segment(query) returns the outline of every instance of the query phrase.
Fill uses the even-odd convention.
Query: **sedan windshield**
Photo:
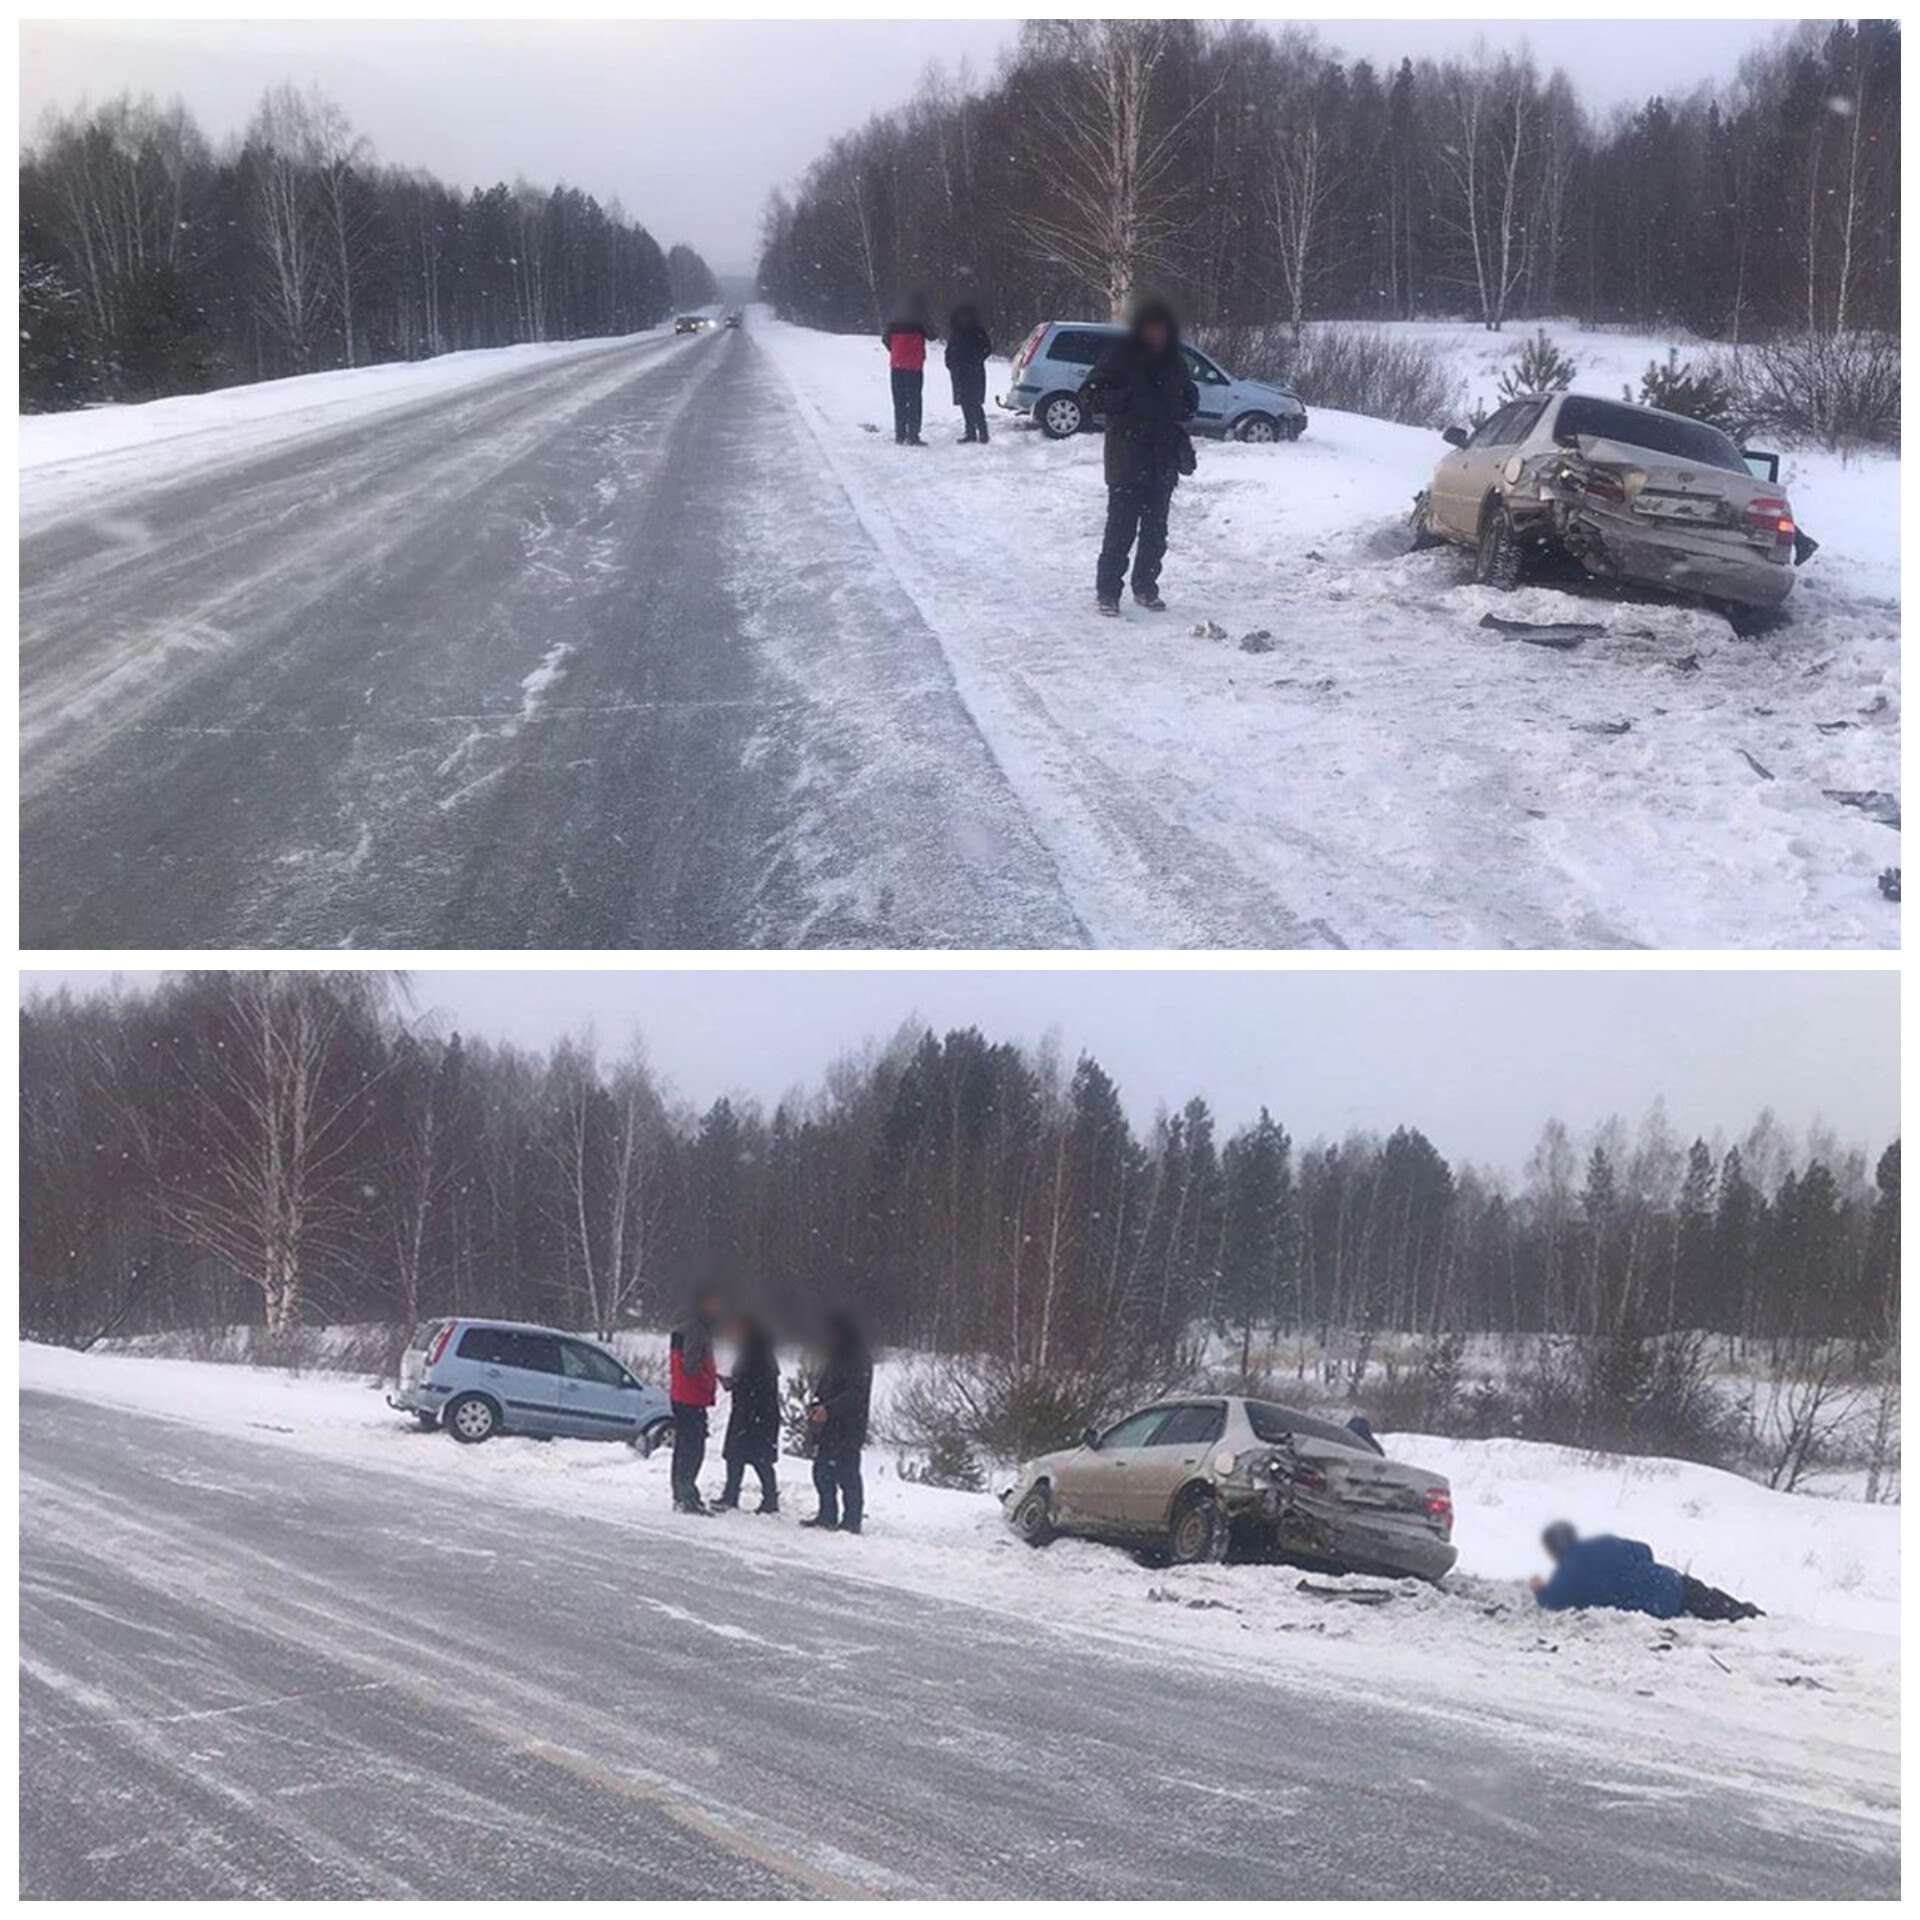
[[[1565,445],[1580,437],[1596,437],[1664,455],[1691,464],[1744,474],[1748,468],[1732,440],[1717,427],[1648,409],[1574,394],[1563,402],[1553,428],[1555,439]]]

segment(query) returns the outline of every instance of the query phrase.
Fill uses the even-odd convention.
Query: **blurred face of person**
[[[1142,341],[1152,352],[1159,353],[1164,352],[1169,344],[1170,336],[1168,326],[1164,320],[1156,316],[1148,320],[1142,329]]]

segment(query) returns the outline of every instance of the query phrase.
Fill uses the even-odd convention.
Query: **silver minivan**
[[[1062,440],[1099,424],[1079,396],[1095,361],[1128,330],[1114,323],[1053,321],[1035,327],[1013,358],[1007,392],[998,402],[1005,409],[1030,416],[1048,437]],[[1199,405],[1191,426],[1197,432],[1255,442],[1294,440],[1305,430],[1308,412],[1296,392],[1284,385],[1236,378],[1200,349],[1183,340],[1180,347],[1198,389]]]
[[[671,1406],[664,1391],[637,1380],[616,1356],[594,1340],[560,1330],[521,1323],[455,1317],[427,1320],[416,1330],[400,1362],[397,1391],[387,1397],[390,1405],[412,1414],[422,1428],[442,1427],[461,1443],[474,1444],[502,1433],[627,1441],[647,1453],[672,1430]]]

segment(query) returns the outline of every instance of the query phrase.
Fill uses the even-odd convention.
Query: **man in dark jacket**
[[[989,436],[984,404],[986,391],[985,363],[992,353],[992,343],[973,305],[963,304],[955,308],[950,317],[945,362],[950,375],[954,402],[961,410],[965,429],[961,443],[987,443]]]
[[[937,337],[931,325],[925,295],[916,292],[909,297],[900,316],[888,322],[881,337],[888,350],[896,444],[919,446],[925,445],[920,436],[925,359],[928,344]]]
[[[847,1312],[835,1312],[827,1317],[824,1359],[809,1410],[815,1445],[813,1477],[820,1504],[818,1514],[802,1526],[860,1534],[865,1506],[860,1453],[867,1439],[873,1364],[855,1322]]]
[[[723,1451],[727,1471],[724,1489],[716,1505],[726,1511],[737,1507],[746,1470],[751,1467],[757,1475],[761,1496],[758,1513],[778,1513],[779,1507],[776,1467],[780,1428],[779,1369],[770,1335],[753,1315],[742,1315],[736,1327],[737,1346],[733,1369],[724,1382],[730,1393],[730,1411]]]
[[[700,1292],[687,1319],[673,1329],[670,1336],[670,1398],[674,1429],[671,1479],[673,1503],[677,1512],[706,1513],[697,1485],[705,1454],[709,1415],[716,1399],[717,1369],[713,1343],[723,1306],[716,1291],[708,1287]]]
[[[1607,1534],[1582,1540],[1569,1522],[1557,1521],[1544,1530],[1541,1542],[1556,1565],[1551,1577],[1530,1582],[1539,1605],[1550,1610],[1598,1608],[1641,1612],[1663,1620],[1685,1615],[1711,1621],[1734,1621],[1762,1617],[1762,1610],[1656,1561],[1648,1544]]]
[[[1153,611],[1166,610],[1157,588],[1167,543],[1170,501],[1181,472],[1192,470],[1192,448],[1185,424],[1198,408],[1198,390],[1179,347],[1178,323],[1170,307],[1159,300],[1141,304],[1126,337],[1109,348],[1092,368],[1082,392],[1083,404],[1105,421],[1105,478],[1108,490],[1108,510],[1095,581],[1099,612],[1116,616],[1130,549],[1134,549],[1131,583],[1135,603]]]

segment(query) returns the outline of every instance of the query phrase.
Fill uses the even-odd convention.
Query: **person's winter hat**
[[[1130,330],[1135,339],[1141,339],[1150,325],[1159,324],[1166,328],[1170,345],[1179,339],[1179,325],[1172,306],[1163,299],[1151,298],[1141,302],[1133,313]]]
[[[1542,1543],[1546,1551],[1557,1563],[1576,1541],[1578,1536],[1572,1524],[1563,1520],[1552,1522],[1542,1533]]]

